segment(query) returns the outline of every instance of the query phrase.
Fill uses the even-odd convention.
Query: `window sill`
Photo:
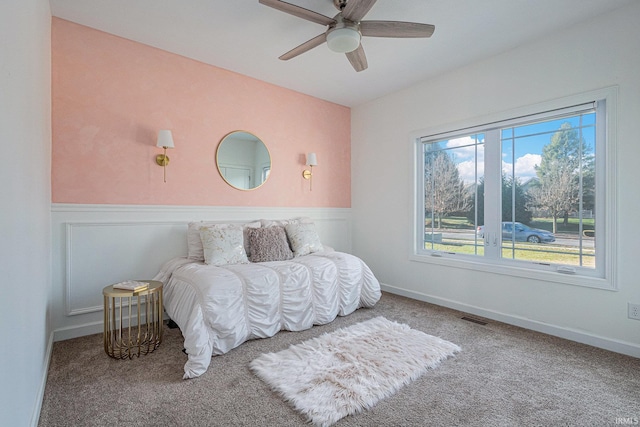
[[[414,254],[409,257],[410,261],[444,266],[469,270],[480,271],[489,273],[556,283],[570,285],[613,291],[617,291],[614,281],[610,279],[593,277],[577,274],[568,275],[554,271],[543,271],[524,267],[493,263],[485,260],[482,262],[475,261],[468,258],[462,258],[454,259],[455,255],[434,256],[430,254]]]

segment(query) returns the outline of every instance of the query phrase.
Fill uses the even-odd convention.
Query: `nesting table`
[[[136,356],[145,355],[154,351],[161,344],[163,331],[163,323],[162,282],[150,280],[140,280],[149,283],[148,287],[139,291],[129,291],[115,288],[111,285],[103,288],[104,304],[104,349],[109,356],[118,359],[130,359]]]

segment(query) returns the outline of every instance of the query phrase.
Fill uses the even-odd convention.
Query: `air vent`
[[[483,325],[487,325],[487,322],[474,318],[466,316],[461,318],[463,320],[464,320],[478,324]]]

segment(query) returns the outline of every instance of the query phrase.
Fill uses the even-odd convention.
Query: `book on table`
[[[114,289],[119,289],[131,291],[135,292],[146,289],[150,286],[148,282],[144,282],[132,280],[127,280],[113,285]]]

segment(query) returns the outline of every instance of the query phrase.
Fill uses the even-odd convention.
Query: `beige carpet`
[[[379,303],[372,309],[363,309],[327,325],[300,332],[282,332],[270,339],[250,341],[222,356],[214,357],[208,371],[200,378],[181,380],[186,355],[182,351],[182,338],[179,330],[165,328],[165,341],[154,353],[132,360],[113,360],[104,353],[101,334],[55,343],[41,413],[39,426],[308,426],[305,419],[249,370],[249,363],[263,353],[276,352],[325,333],[379,316],[408,325],[413,328],[455,343],[464,350],[363,413],[341,419],[336,426],[615,426],[617,418],[640,417],[640,359],[630,357],[491,321],[486,326],[462,320],[463,313],[385,293]]]

